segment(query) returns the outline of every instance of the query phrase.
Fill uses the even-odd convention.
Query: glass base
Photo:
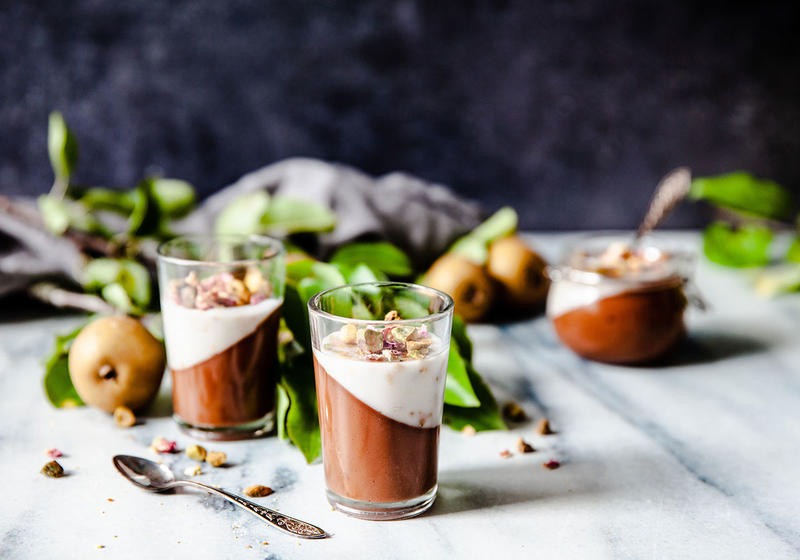
[[[430,508],[434,502],[437,494],[438,484],[421,496],[409,500],[398,502],[376,503],[354,500],[340,496],[328,489],[326,491],[328,501],[336,510],[356,518],[377,521],[383,521],[405,519],[420,515]]]
[[[183,432],[195,438],[200,439],[216,441],[229,441],[256,438],[267,435],[273,429],[275,415],[274,410],[258,420],[244,424],[220,427],[191,424],[174,413],[173,418]]]

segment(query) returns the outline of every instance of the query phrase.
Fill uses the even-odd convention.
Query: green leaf
[[[488,258],[488,245],[496,239],[513,234],[518,224],[518,217],[515,210],[510,207],[503,207],[467,235],[457,240],[450,248],[448,252],[456,253],[480,265],[484,264]]]
[[[770,259],[769,251],[773,236],[772,231],[767,227],[755,225],[746,225],[736,230],[721,222],[716,222],[707,227],[703,235],[704,253],[709,260],[722,265],[734,267],[748,267],[766,265]]]
[[[73,134],[67,126],[64,117],[60,112],[54,111],[49,115],[48,132],[48,151],[51,165],[57,180],[67,183],[72,175],[78,159],[78,147],[77,142]]]
[[[459,352],[458,347],[455,341],[451,341],[449,352],[444,400],[446,404],[462,407],[477,407],[481,404],[472,387],[470,380],[466,362]]]
[[[794,204],[790,193],[780,185],[772,181],[757,178],[746,172],[735,172],[713,177],[701,177],[693,180],[689,196],[695,200],[703,199],[719,206],[750,215],[765,218],[780,220],[788,219],[793,213]]]
[[[155,177],[149,179],[151,195],[154,200],[163,214],[171,218],[176,218],[184,216],[190,212],[194,206],[195,202],[195,194],[194,187],[186,181],[166,178]]]
[[[286,390],[283,385],[279,383],[276,388],[276,415],[277,435],[280,440],[287,440],[289,437],[286,428],[286,424],[290,401]]]
[[[359,264],[346,275],[346,279],[347,283],[354,284],[360,283],[375,282],[386,280],[386,277],[381,273],[377,273],[366,264]]]
[[[123,191],[111,189],[103,187],[92,187],[83,192],[79,200],[85,207],[91,210],[109,210],[126,216],[134,210],[135,198],[130,191]]]
[[[129,192],[132,202],[132,210],[128,218],[128,232],[131,236],[138,237],[155,236],[164,233],[162,226],[162,216],[157,204],[151,200],[148,181],[146,180],[139,183],[136,188]]]
[[[75,201],[51,195],[42,195],[37,198],[37,203],[43,220],[48,230],[55,235],[61,235],[71,228],[77,230],[99,235],[106,238],[111,237],[111,232],[90,214],[83,205]]]
[[[518,223],[518,217],[516,211],[510,207],[503,207],[496,212],[490,217],[471,232],[472,237],[481,241],[486,245],[499,238],[512,234],[516,230]]]
[[[328,231],[334,228],[336,224],[336,215],[325,206],[280,196],[276,196],[271,201],[261,219],[261,224],[265,232],[275,235],[286,235],[304,232],[321,232]]]
[[[470,383],[477,397],[481,403],[479,407],[470,408],[455,406],[448,404],[444,406],[443,422],[456,430],[462,430],[466,425],[470,425],[477,431],[506,429],[496,402],[488,387],[471,365],[467,362],[467,369]]]
[[[287,282],[295,285],[304,278],[312,275],[312,266],[316,261],[312,258],[304,258],[287,264],[286,271]]]
[[[796,236],[792,242],[785,256],[786,260],[791,262],[800,263],[800,236]]]
[[[354,267],[362,263],[375,270],[390,276],[397,276],[406,277],[411,275],[413,271],[409,258],[404,252],[389,242],[366,242],[364,243],[351,243],[343,246],[336,251],[330,260],[331,263]]]
[[[471,362],[472,358],[472,343],[466,331],[466,324],[459,316],[454,315],[452,324],[451,341],[457,344],[459,352],[467,362]]]
[[[140,314],[140,310],[136,309],[125,289],[121,284],[114,282],[103,287],[101,291],[102,298],[124,313],[135,314]]]
[[[483,265],[488,259],[488,248],[485,242],[468,235],[456,241],[450,248],[448,252],[462,256],[478,265]]]
[[[245,235],[263,232],[262,220],[270,205],[270,196],[265,190],[258,190],[235,199],[220,212],[215,221],[215,231],[219,234],[241,234]]]
[[[82,325],[73,331],[65,335],[57,336],[52,350],[45,363],[45,373],[43,381],[45,393],[52,405],[59,408],[85,405],[73,386],[68,369],[68,355],[72,342],[80,332],[84,325]]]
[[[107,285],[118,284],[123,288],[128,297],[122,298],[116,293],[118,288],[111,288],[110,296],[114,301],[108,300],[127,312],[132,301],[137,307],[146,308],[151,302],[151,280],[147,268],[135,260],[123,259],[97,258],[90,261],[84,269],[84,287],[89,290],[103,290]]]
[[[298,344],[308,351],[311,349],[309,321],[307,306],[294,285],[288,284],[285,286],[283,309],[283,316],[286,323]]]
[[[281,384],[290,402],[285,417],[285,425],[286,435],[301,451],[309,464],[320,455],[321,445],[313,365],[310,358],[306,353],[294,359],[284,363]]]

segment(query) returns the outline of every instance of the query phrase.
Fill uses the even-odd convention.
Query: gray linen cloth
[[[319,236],[318,256],[325,258],[336,247],[349,241],[360,239],[382,239],[392,242],[406,251],[418,267],[425,266],[445,250],[455,239],[480,223],[482,215],[477,204],[463,200],[443,185],[430,183],[406,173],[396,172],[373,178],[351,167],[307,158],[293,158],[274,163],[248,174],[204,200],[189,216],[174,224],[173,229],[178,233],[211,233],[217,215],[229,202],[244,194],[263,189],[270,193],[327,205],[337,214],[337,226],[333,231]],[[38,278],[57,276],[78,280],[84,257],[71,241],[50,235],[21,217],[9,214],[0,205],[0,212],[4,213],[0,222],[0,296],[21,290]],[[24,208],[29,217],[35,215],[35,202],[30,199],[16,199],[18,208]]]

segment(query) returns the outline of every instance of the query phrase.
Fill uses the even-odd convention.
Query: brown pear
[[[456,254],[450,253],[439,258],[431,267],[425,276],[425,284],[445,292],[453,298],[455,306],[455,313],[468,322],[478,321],[485,317],[491,306],[494,299],[494,286],[484,267],[480,266],[469,260]]]
[[[82,329],[74,341],[69,352],[68,365],[71,379],[76,390],[85,403],[112,413],[117,407],[124,406],[134,410],[144,407],[156,397],[162,378],[166,361],[164,347],[138,320],[125,316],[114,316],[97,319]]]
[[[545,275],[546,262],[540,255],[528,247],[524,241],[515,235],[496,240],[490,245],[487,266],[488,273],[501,287],[501,295],[506,306],[512,309],[529,310],[543,304],[550,283]]]

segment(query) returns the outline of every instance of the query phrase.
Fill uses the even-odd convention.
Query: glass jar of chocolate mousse
[[[268,432],[274,425],[275,391],[278,374],[277,341],[285,278],[285,252],[280,241],[264,236],[187,236],[170,240],[159,247],[158,266],[161,306],[168,366],[172,375],[173,417],[182,429],[199,438],[222,440],[254,437]]]
[[[334,508],[354,517],[376,520],[400,519],[419,515],[431,506],[437,494],[439,433],[442,417],[454,300],[442,292],[413,284],[379,282],[344,286],[321,292],[308,301],[324,469],[328,500]]]
[[[684,312],[687,306],[685,291],[693,266],[693,260],[687,252],[671,247],[653,237],[645,237],[634,245],[632,237],[600,235],[584,239],[573,245],[560,265],[549,268],[548,273],[552,283],[548,294],[546,312],[562,342],[583,358],[604,362],[626,364],[644,363],[663,357],[672,350],[685,335]]]

